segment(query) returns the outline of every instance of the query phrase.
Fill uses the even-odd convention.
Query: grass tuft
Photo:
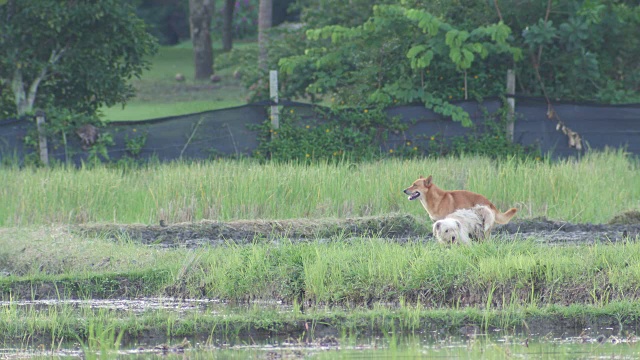
[[[533,160],[497,162],[481,157],[406,160],[394,159],[355,164],[346,161],[336,164],[259,163],[251,160],[223,160],[212,162],[163,164],[124,171],[104,166],[88,169],[78,169],[62,166],[49,169],[0,168],[0,180],[4,185],[0,190],[0,226],[16,226],[99,222],[157,224],[161,220],[171,223],[190,222],[205,219],[225,221],[247,219],[345,218],[383,215],[393,213],[410,214],[429,223],[426,213],[419,203],[407,201],[402,191],[420,175],[434,174],[434,183],[445,189],[465,189],[484,194],[502,210],[514,206],[519,208],[518,219],[541,217],[580,223],[605,223],[620,212],[639,209],[640,181],[637,162],[621,152],[589,153],[579,161],[542,162]]]

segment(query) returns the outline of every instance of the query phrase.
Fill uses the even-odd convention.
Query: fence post
[[[506,130],[507,134],[507,138],[510,142],[514,142],[514,132],[515,110],[515,86],[516,82],[515,73],[513,69],[507,69],[507,85],[506,89],[507,95],[507,101],[508,109]]]
[[[45,121],[46,115],[44,111],[39,110],[35,113],[37,125],[37,129],[39,136],[39,149],[40,159],[43,164],[47,166],[49,165],[48,157],[48,153],[47,140],[45,132]]]
[[[271,105],[271,122],[273,130],[278,130],[279,126],[278,91],[278,70],[270,70],[270,99],[275,103]]]

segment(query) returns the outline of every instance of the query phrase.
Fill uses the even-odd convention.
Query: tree
[[[640,24],[640,5],[630,0],[555,1],[511,0],[478,1],[474,0],[442,1],[402,0],[402,6],[374,5],[369,19],[357,25],[335,23],[340,17],[333,17],[334,24],[304,31],[308,43],[294,55],[280,56],[279,64],[286,81],[282,96],[289,94],[320,99],[335,99],[337,104],[371,106],[409,103],[419,101],[441,113],[451,115],[451,100],[492,96],[504,94],[504,80],[507,69],[516,69],[518,94],[538,96],[545,95],[550,99],[601,101],[607,103],[640,102],[640,38],[636,34]],[[308,22],[325,24],[328,18],[324,17]],[[328,0],[313,0],[312,3],[329,3]],[[315,13],[302,10],[305,17]],[[454,119],[466,120],[454,114]]]
[[[361,24],[369,18],[373,13],[373,4],[381,5],[398,3],[398,0],[378,0],[374,1],[368,0],[352,0],[346,1],[324,0],[296,0],[291,10],[299,11],[301,20],[311,28],[318,28],[331,25],[340,25],[348,27],[356,26]]]
[[[258,68],[266,72],[268,64],[268,52],[267,48],[268,44],[268,31],[271,27],[272,23],[272,0],[260,0],[259,3],[258,28],[259,32],[258,31],[259,55]]]
[[[124,103],[135,93],[127,80],[134,76],[139,77],[142,71],[149,66],[148,57],[156,51],[156,40],[147,33],[144,22],[136,17],[131,6],[119,0],[105,0],[97,2],[75,1],[10,0],[0,6],[0,87],[8,85],[14,99],[15,109],[14,113],[20,116],[33,112],[34,106],[50,106],[94,115],[99,107]]]
[[[193,45],[195,68],[195,79],[198,80],[208,79],[213,73],[213,53],[210,30],[211,21],[214,10],[214,0],[189,0],[190,20],[191,37]]]
[[[225,0],[225,5],[223,13],[223,28],[222,35],[223,51],[227,52],[232,49],[233,33],[233,19],[236,0]]]
[[[469,27],[485,25],[489,22],[501,21],[511,28],[513,36],[510,42],[524,51],[523,62],[516,67],[518,93],[524,95],[545,96],[567,100],[598,101],[608,103],[633,102],[640,101],[640,95],[637,90],[640,86],[640,38],[637,34],[640,23],[640,7],[637,0],[567,0],[563,1],[511,0],[494,0],[490,1],[461,0],[454,2],[431,2],[425,5],[426,9],[456,24],[465,24]]]
[[[356,106],[372,107],[421,102],[427,107],[439,113],[449,116],[465,125],[471,125],[470,115],[461,108],[452,104],[450,100],[462,98],[468,87],[472,95],[496,95],[495,82],[478,80],[465,87],[465,80],[470,72],[475,80],[481,71],[486,71],[489,60],[496,64],[494,68],[505,73],[508,66],[521,57],[521,50],[510,45],[509,40],[511,33],[509,27],[501,23],[469,29],[457,27],[424,10],[394,5],[374,6],[373,15],[362,25],[348,28],[340,25],[334,25],[306,31],[309,43],[303,54],[279,59],[279,65],[285,76],[299,78],[289,84],[303,87],[306,92],[318,95],[319,99],[331,97],[340,103]],[[505,86],[500,82],[500,91]]]

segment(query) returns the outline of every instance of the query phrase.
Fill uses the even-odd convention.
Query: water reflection
[[[158,359],[301,359],[309,358],[318,359],[368,359],[393,358],[473,359],[640,359],[640,350],[635,336],[602,336],[592,337],[588,335],[559,337],[549,334],[542,336],[507,335],[503,334],[449,335],[427,333],[418,335],[391,334],[381,337],[357,338],[348,337],[336,338],[331,336],[314,339],[310,339],[303,336],[299,339],[288,338],[280,339],[276,338],[262,339],[238,338],[231,342],[217,342],[210,340],[187,339],[159,344],[141,342],[125,344],[121,349],[101,353],[85,351],[74,344],[63,344],[58,348],[53,350],[8,348],[0,350],[0,356],[4,358],[59,359],[81,358]]]
[[[129,339],[108,345],[97,343],[92,346],[75,342],[65,342],[41,344],[30,339],[10,343],[0,340],[0,358],[13,359],[81,359],[104,358],[135,359],[247,359],[369,359],[392,358],[479,359],[640,359],[640,350],[634,328],[622,330],[610,327],[579,329],[553,329],[545,333],[535,334],[524,331],[493,329],[487,332],[474,325],[459,327],[451,333],[440,331],[419,331],[408,334],[389,332],[378,336],[349,334],[336,335],[335,331],[316,332],[306,329],[295,335],[291,334],[283,337],[247,332],[246,336],[231,338],[225,336],[219,337],[212,331],[207,336],[175,339],[159,338],[147,338]],[[107,309],[138,314],[151,309],[181,313],[186,312],[228,313],[231,307],[240,312],[258,306],[261,310],[292,311],[291,306],[270,302],[231,306],[216,300],[200,299],[196,300],[165,298],[146,298],[122,300],[53,300],[0,302],[0,309],[21,308],[43,309],[62,306],[77,308]]]

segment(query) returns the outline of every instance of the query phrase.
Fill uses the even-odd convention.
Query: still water
[[[635,337],[600,336],[596,338],[585,336],[575,336],[555,337],[551,335],[531,337],[478,334],[474,336],[451,335],[447,336],[430,334],[414,335],[391,334],[387,337],[354,339],[328,337],[316,339],[271,339],[264,341],[253,339],[236,339],[232,342],[215,344],[194,340],[167,342],[162,344],[145,342],[124,344],[120,349],[100,352],[83,351],[75,344],[62,345],[53,350],[9,348],[0,349],[0,358],[11,359],[175,359],[388,359],[590,359],[640,359],[640,348]]]
[[[566,330],[554,329],[538,334],[519,333],[500,329],[484,332],[476,327],[465,327],[449,333],[424,331],[407,334],[390,332],[383,335],[368,336],[347,334],[337,337],[330,333],[312,335],[308,334],[290,335],[286,337],[261,337],[254,335],[231,338],[198,337],[180,339],[152,338],[131,339],[117,344],[101,344],[99,340],[92,349],[77,343],[40,344],[36,341],[0,341],[0,359],[216,359],[472,359],[640,359],[640,347],[635,334],[637,329],[591,328]],[[209,300],[184,300],[158,299],[121,300],[84,300],[5,302],[0,300],[0,308],[10,312],[22,308],[33,308],[37,311],[63,306],[76,308],[109,309],[135,314],[152,309],[181,313],[195,312],[224,313],[229,305]],[[279,311],[292,311],[287,306],[278,306]]]

